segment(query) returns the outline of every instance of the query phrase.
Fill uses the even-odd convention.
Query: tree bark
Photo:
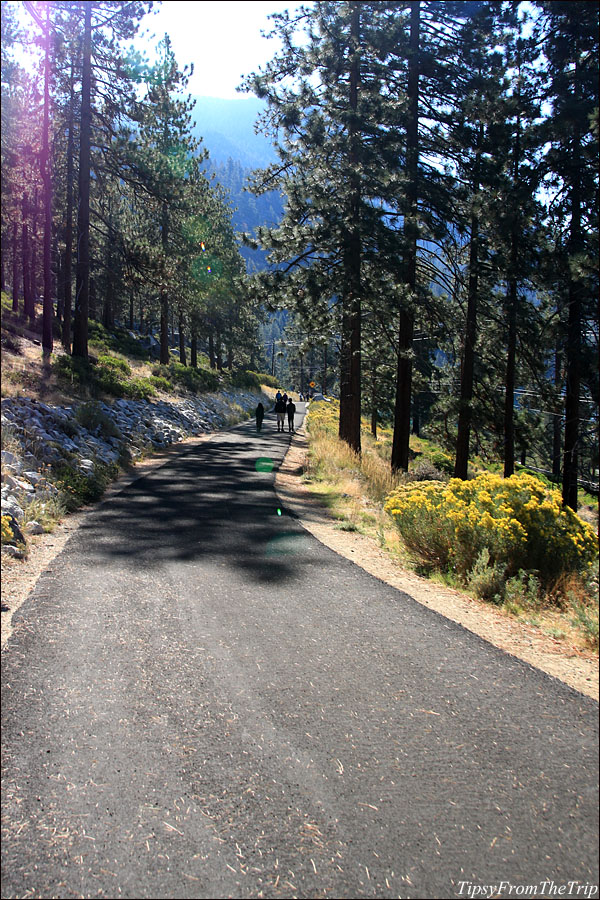
[[[185,345],[184,322],[183,315],[180,311],[178,324],[179,334],[179,349],[180,361],[182,365],[187,366],[186,350]]]
[[[413,2],[411,6],[410,48],[408,80],[407,167],[407,182],[406,211],[404,223],[405,251],[404,270],[404,282],[413,298],[415,294],[417,278],[418,202],[419,192],[418,178],[419,146],[418,118],[419,114],[419,61],[420,39],[420,2]],[[404,304],[400,310],[396,393],[391,463],[392,470],[408,471],[412,390],[412,365],[414,329],[414,312]]]
[[[16,219],[13,223],[12,246],[12,310],[15,314],[19,312],[19,273],[18,232],[18,223]]]
[[[44,239],[43,262],[44,284],[42,333],[43,356],[49,356],[53,351],[53,311],[51,249],[52,245],[52,186],[49,143],[50,67],[50,43],[51,39],[50,22],[50,4],[46,4],[45,50],[44,67],[44,99],[43,132],[41,168],[44,191]]]
[[[31,288],[31,263],[29,243],[29,235],[27,223],[29,210],[28,197],[24,194],[22,200],[22,226],[21,249],[23,280],[23,292],[24,296],[23,313],[24,318],[32,318],[34,313],[34,306]]]
[[[349,161],[352,174],[351,194],[349,214],[350,226],[344,242],[344,272],[345,286],[342,317],[342,343],[340,365],[340,402],[339,437],[357,453],[361,452],[361,286],[360,181],[357,169],[359,160],[357,144],[356,121],[360,80],[360,4],[355,2],[352,6],[351,36],[352,54],[350,69],[350,86]]]
[[[84,34],[82,68],[80,144],[79,163],[79,183],[77,237],[76,291],[73,344],[73,355],[88,360],[88,329],[90,282],[90,255],[89,251],[90,207],[91,143],[91,27],[92,3],[88,1],[85,5]]]
[[[582,312],[584,287],[573,267],[570,267],[568,294],[568,318],[566,352],[566,385],[563,475],[562,495],[563,503],[576,511],[578,506],[578,467],[581,377]],[[570,261],[577,258],[583,249],[581,196],[580,176],[581,135],[575,134],[573,142],[573,177],[570,194],[571,218],[569,241],[569,253]]]
[[[475,354],[475,348],[477,333],[478,266],[479,262],[479,223],[476,215],[473,215],[471,225],[471,239],[469,263],[469,277],[467,315],[461,377],[460,403],[454,477],[466,480],[468,476],[469,448],[472,417],[472,406]]]
[[[515,448],[514,409],[516,362],[517,325],[517,286],[516,277],[512,276],[509,281],[507,301],[508,323],[507,358],[505,377],[504,428],[504,477],[509,477],[514,474]],[[513,255],[515,255],[515,244],[513,241]]]
[[[65,245],[63,264],[63,295],[64,299],[62,325],[61,342],[67,352],[71,351],[72,309],[72,277],[73,255],[73,216],[74,194],[74,156],[75,152],[74,139],[74,106],[75,102],[74,93],[74,62],[72,60],[70,78],[70,89],[67,154],[66,202]]]
[[[454,477],[466,480],[468,475],[469,448],[472,418],[472,405],[475,359],[475,348],[477,336],[477,313],[479,282],[479,220],[476,212],[473,212],[471,218],[471,237],[470,246],[467,313],[461,379],[459,415]],[[480,124],[478,134],[472,191],[474,200],[479,192],[480,183],[479,170],[479,157],[483,140],[483,126]]]

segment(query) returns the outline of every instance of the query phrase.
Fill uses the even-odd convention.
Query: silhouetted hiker
[[[277,418],[277,431],[283,432],[284,430],[286,408],[286,404],[281,396],[277,401],[275,405],[275,410]]]
[[[264,417],[265,412],[263,404],[259,402],[255,411],[257,432],[261,431],[262,424]]]
[[[294,432],[294,416],[295,418],[296,407],[291,397],[290,398],[287,406],[288,428],[288,432]]]

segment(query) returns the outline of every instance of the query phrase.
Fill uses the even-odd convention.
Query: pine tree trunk
[[[216,367],[215,351],[214,344],[214,337],[212,331],[211,331],[208,338],[209,344],[209,360],[211,369],[215,369]],[[273,367],[272,368],[272,374],[274,374]]]
[[[134,329],[134,307],[135,291],[133,285],[131,285],[129,295],[129,328],[132,332]],[[140,329],[141,332],[141,326]]]
[[[411,8],[410,50],[408,80],[407,166],[406,212],[404,224],[405,251],[404,282],[413,297],[416,289],[418,227],[417,223],[419,190],[418,179],[419,147],[418,133],[419,97],[420,3],[413,3]],[[408,471],[412,390],[412,352],[414,332],[414,313],[403,305],[400,311],[396,392],[391,463],[392,470]]]
[[[28,198],[24,193],[22,203],[22,235],[21,246],[24,300],[23,313],[24,318],[32,318],[34,306],[31,288],[31,263],[29,243],[29,235],[27,223],[28,211]]]
[[[352,45],[352,59],[350,69],[350,88],[349,159],[352,173],[351,194],[349,213],[349,228],[345,239],[344,258],[344,270],[345,290],[342,302],[342,342],[340,366],[340,398],[339,437],[357,453],[361,452],[361,249],[360,222],[360,179],[357,171],[359,159],[357,149],[356,122],[360,76],[360,7],[358,3],[353,3],[351,31]]]
[[[186,350],[185,345],[184,322],[182,313],[180,311],[178,324],[179,332],[179,349],[180,363],[185,366],[187,366]]]
[[[466,480],[468,476],[469,449],[472,415],[472,402],[474,377],[475,347],[477,332],[477,314],[479,249],[478,242],[479,223],[477,217],[473,215],[471,225],[471,238],[469,264],[469,274],[467,316],[461,376],[460,401],[454,477]]]
[[[18,223],[15,219],[13,223],[12,248],[12,310],[15,314],[19,312],[19,267],[18,236]]]
[[[377,440],[378,413],[377,400],[377,387],[375,370],[372,372],[371,391],[371,435]]]
[[[42,338],[43,356],[49,356],[53,351],[53,310],[51,253],[52,241],[52,187],[50,161],[49,136],[49,117],[50,45],[51,38],[50,25],[50,4],[46,4],[46,11],[44,78],[44,99],[43,132],[41,167],[44,190],[44,242],[43,261],[44,283],[43,306]]]
[[[514,474],[515,450],[514,409],[516,362],[517,325],[517,283],[515,277],[511,277],[508,287],[507,307],[508,315],[508,330],[507,357],[505,377],[504,430],[504,477],[509,477]]]
[[[76,289],[73,343],[73,356],[88,359],[88,325],[90,290],[90,256],[89,252],[90,206],[91,144],[91,22],[92,4],[88,2],[85,6],[84,35],[82,67],[80,143],[77,240]]]
[[[160,298],[160,363],[163,365],[168,365],[170,361],[169,340],[169,335],[168,331],[169,323],[169,303],[167,291],[163,289]],[[163,203],[161,214],[161,241],[163,252],[166,257],[168,251],[169,233],[169,214],[167,204]]]
[[[583,285],[573,268],[570,268],[568,293],[568,318],[566,351],[566,385],[564,451],[562,497],[564,504],[576,511],[578,506],[578,465],[581,379],[581,362]],[[569,253],[570,261],[575,260],[583,250],[581,194],[579,174],[580,164],[580,135],[575,135],[573,145],[574,176],[571,186],[571,219],[569,241]]]
[[[32,301],[29,316],[32,327],[35,320],[36,312],[36,304],[38,297],[37,268],[37,218],[39,197],[37,189],[34,194],[34,198],[32,208],[31,231],[30,238],[31,258],[30,269],[30,286]]]
[[[475,356],[475,348],[477,336],[477,312],[479,281],[479,222],[477,213],[473,212],[471,219],[471,237],[470,244],[467,313],[461,379],[459,413],[454,477],[466,480],[468,476],[469,448],[472,418],[472,403],[474,380]],[[479,156],[483,140],[483,126],[480,124],[478,134],[472,191],[473,203],[479,191]]]
[[[552,470],[553,480],[559,485],[561,478],[562,429],[560,413],[556,412],[553,415],[553,445]],[[562,377],[562,365],[560,348],[559,350],[558,346],[555,352],[554,373],[554,383],[557,395],[560,393]]]
[[[69,118],[68,127],[67,152],[66,203],[65,245],[63,271],[64,299],[61,342],[67,352],[71,351],[72,309],[72,278],[73,256],[73,216],[74,194],[74,157],[75,153],[74,138],[74,106],[75,102],[74,89],[74,60],[71,65],[70,82]]]
[[[167,293],[163,291],[160,298],[160,365],[168,365],[170,361],[168,324],[169,320],[169,310],[168,297]]]
[[[198,367],[197,349],[198,341],[196,333],[192,332],[191,338],[190,349],[190,364],[192,368],[197,369]]]

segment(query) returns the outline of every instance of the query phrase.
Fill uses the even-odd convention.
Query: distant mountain
[[[231,100],[207,97],[194,97],[195,105],[192,115],[195,125],[193,132],[196,137],[202,139],[213,163],[224,163],[229,158],[239,161],[244,168],[258,168],[266,165],[275,159],[275,154],[270,140],[263,135],[255,134],[254,127],[258,117],[264,109],[264,103],[256,98],[248,97]]]
[[[265,105],[256,98],[243,98],[232,100],[196,96],[193,117],[196,123],[193,132],[196,137],[201,138],[209,154],[207,169],[228,193],[233,209],[233,226],[238,231],[253,234],[258,226],[278,224],[283,212],[283,202],[279,193],[273,192],[258,197],[244,190],[253,169],[264,167],[276,158],[271,142],[262,135],[255,134],[254,125]],[[241,251],[249,271],[265,268],[265,252],[251,250],[242,246]]]

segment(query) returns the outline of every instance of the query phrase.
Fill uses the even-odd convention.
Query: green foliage
[[[139,399],[149,399],[155,395],[155,387],[147,377],[131,377],[131,368],[126,361],[107,355],[102,355],[97,362],[61,354],[54,362],[54,368],[58,377],[83,393],[98,399],[104,395],[120,398]]]
[[[593,607],[590,603],[585,603],[575,597],[571,597],[571,605],[574,615],[573,624],[582,630],[590,646],[598,650],[599,642],[599,625],[598,602]]]
[[[90,432],[94,432],[98,429],[105,438],[112,437],[121,439],[122,435],[113,421],[100,407],[98,403],[93,401],[80,405],[75,412],[75,416],[78,422]]]
[[[160,391],[167,393],[171,392],[174,388],[173,383],[163,376],[157,375],[151,375],[148,380],[153,387]]]
[[[126,361],[110,355],[101,355],[98,359],[97,364],[99,368],[115,371],[122,374],[131,375],[131,368]]]
[[[88,474],[82,472],[65,463],[56,467],[53,481],[60,490],[60,498],[66,510],[70,512],[76,510],[82,506],[96,502],[101,498],[109,484],[117,477],[119,470],[116,464],[109,465],[96,461],[92,472]]]
[[[248,370],[249,374],[255,375],[258,380],[259,384],[264,385],[275,388],[279,386],[277,378],[269,374],[263,373],[252,372]]]
[[[248,370],[241,370],[232,374],[231,379],[231,383],[232,387],[260,391],[261,383],[259,376],[255,373]]]
[[[135,359],[145,360],[149,359],[149,353],[142,345],[140,341],[135,338],[125,329],[117,327],[109,329],[96,320],[90,320],[88,327],[88,336],[90,344],[101,354],[109,354],[113,351]]]
[[[467,578],[467,584],[480,599],[497,603],[501,602],[506,582],[505,573],[505,567],[497,562],[491,562],[488,548],[484,547],[478,556]]]
[[[424,455],[438,471],[445,473],[447,475],[452,475],[454,470],[454,460],[448,454],[441,450],[437,449],[432,449],[434,450],[425,451]]]
[[[188,390],[194,394],[215,391],[220,387],[220,379],[217,373],[211,370],[203,369],[195,369],[191,367],[184,366],[180,363],[173,361],[166,366],[162,365],[155,365],[152,370],[153,377],[160,379],[173,387]]]

